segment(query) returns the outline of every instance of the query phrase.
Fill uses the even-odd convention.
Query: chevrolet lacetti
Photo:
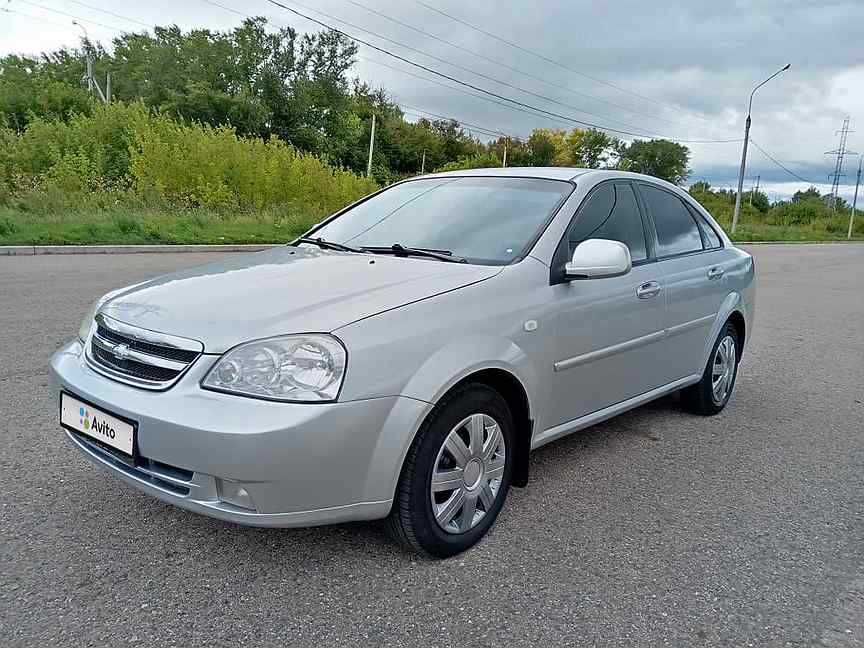
[[[61,424],[70,442],[92,461],[138,489],[189,510],[241,524],[286,527],[385,518],[391,535],[413,549],[442,558],[473,546],[493,526],[511,486],[526,486],[532,449],[676,390],[686,408],[699,415],[717,414],[728,403],[754,312],[754,262],[684,190],[663,181],[633,173],[556,168],[475,170],[420,177],[395,184],[340,211],[290,245],[178,272],[111,292],[97,301],[82,323],[78,337],[53,355],[51,366]]]

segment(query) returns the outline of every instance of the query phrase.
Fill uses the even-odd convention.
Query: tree
[[[585,130],[574,128],[566,139],[566,145],[568,156],[568,164],[577,167],[596,169],[606,165],[610,158],[615,152],[618,140],[604,132],[594,129]]]
[[[804,202],[810,200],[819,200],[821,197],[820,193],[815,186],[810,186],[806,191],[796,191],[790,200],[794,203]]]
[[[750,204],[760,212],[763,213],[767,212],[770,208],[770,202],[766,192],[751,190],[747,196],[747,202]]]
[[[518,167],[531,165],[531,151],[527,142],[520,139],[507,136],[503,136],[487,144],[487,150],[498,158],[503,161],[505,148],[507,153],[506,160],[508,166]]]
[[[680,184],[684,182],[691,172],[688,168],[690,153],[689,149],[684,145],[662,139],[656,139],[648,141],[635,140],[630,144],[621,147],[618,168],[650,175],[664,179],[674,184]]]
[[[535,129],[532,133],[527,142],[530,153],[530,166],[552,166],[559,157],[564,151],[564,131],[544,129]]]

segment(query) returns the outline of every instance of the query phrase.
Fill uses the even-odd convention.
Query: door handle
[[[640,285],[636,290],[636,294],[639,299],[648,299],[657,296],[661,291],[661,286],[659,282],[655,281],[650,281]]]
[[[716,266],[709,269],[707,273],[708,280],[716,280],[722,278],[725,272],[723,268],[718,266]]]

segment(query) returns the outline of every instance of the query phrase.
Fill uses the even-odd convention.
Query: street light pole
[[[787,64],[755,87],[751,92],[748,107],[747,117],[745,123],[745,128],[741,162],[738,183],[738,189],[736,199],[731,231],[736,233],[740,212],[744,177],[746,166],[746,160],[751,122],[751,115],[753,98],[756,91],[762,86],[772,79],[790,68],[791,64]]]
[[[856,212],[858,192],[862,174],[862,163],[864,163],[864,156],[859,158],[859,165],[857,175],[856,184],[850,218],[847,236],[847,239],[852,239],[854,220]]]

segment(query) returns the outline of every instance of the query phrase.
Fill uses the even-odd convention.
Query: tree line
[[[680,185],[689,177],[689,148],[664,139],[625,141],[595,129],[552,130],[536,128],[527,139],[503,136],[483,142],[455,120],[424,118],[412,123],[384,88],[376,88],[350,75],[358,51],[355,43],[338,33],[327,31],[301,35],[289,27],[270,30],[265,18],[253,18],[228,32],[198,29],[185,32],[176,26],[154,28],[153,32],[124,34],[114,39],[110,51],[98,43],[85,40],[79,48],[65,48],[36,56],[10,55],[0,58],[0,127],[22,134],[34,119],[68,121],[74,115],[91,115],[99,108],[95,100],[82,86],[86,55],[93,57],[95,78],[103,80],[108,72],[112,74],[112,100],[130,104],[140,102],[155,114],[214,127],[229,126],[242,138],[278,139],[331,164],[360,174],[366,170],[372,114],[376,116],[375,151],[372,162],[372,176],[381,185],[427,170],[498,166],[506,161],[508,166],[570,166],[626,169],[654,175]]]

